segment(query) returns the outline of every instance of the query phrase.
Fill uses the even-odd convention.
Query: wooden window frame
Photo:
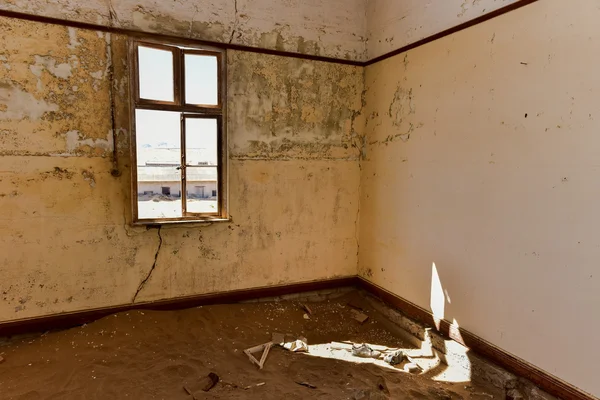
[[[226,49],[205,46],[195,47],[179,43],[130,38],[129,42],[130,88],[130,118],[131,132],[130,149],[131,161],[132,225],[152,225],[230,221],[228,202],[228,166],[226,116],[227,85],[226,80]],[[137,154],[136,125],[136,113],[137,109],[150,110],[180,112],[181,154],[181,190],[182,216],[174,218],[139,218],[138,205]],[[214,213],[188,213],[186,209],[187,205],[186,192],[187,187],[186,176],[187,167],[201,168],[205,166],[189,166],[186,162],[186,125],[185,121],[190,118],[216,119],[217,123],[217,194],[218,210]],[[173,52],[173,78],[174,98],[173,102],[146,99],[140,98],[138,46],[140,46]],[[187,54],[209,55],[217,57],[217,105],[206,105],[188,104],[185,100],[185,58]],[[205,167],[216,168],[210,165]]]

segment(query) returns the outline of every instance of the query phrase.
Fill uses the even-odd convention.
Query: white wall
[[[463,23],[512,3],[519,0],[401,0],[368,0],[367,17],[368,58],[371,59],[379,56]]]
[[[83,22],[200,39],[318,55],[354,60],[363,60],[366,55],[365,39],[366,33],[365,9],[367,0],[210,0],[206,1],[170,0],[11,0],[0,2],[0,10],[13,11]]]
[[[600,349],[594,342],[600,327],[600,74],[600,8],[597,0],[581,0],[574,6],[562,0],[544,0],[366,68],[367,161],[362,162],[359,272],[375,283],[459,325],[511,353],[599,397],[598,363]],[[431,270],[433,262],[437,267],[439,282]]]

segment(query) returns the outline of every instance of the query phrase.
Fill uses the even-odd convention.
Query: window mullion
[[[178,89],[178,104],[181,106],[185,105],[185,72],[184,53],[184,49],[177,48],[177,57],[175,57],[177,61],[177,82],[176,82]]]
[[[186,164],[187,166],[186,155],[186,126],[185,119],[183,111],[180,115],[180,133],[181,137],[180,141],[181,145],[181,170],[182,174],[181,179],[181,190],[182,212],[182,216],[187,216],[187,176],[186,178],[187,171]]]

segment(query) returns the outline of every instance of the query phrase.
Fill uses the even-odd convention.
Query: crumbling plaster
[[[263,48],[357,61],[366,61],[513,3],[520,0],[313,0],[211,0],[202,2],[190,0],[85,0],[5,0],[0,5],[0,10],[4,10],[126,29]]]
[[[5,0],[0,5],[0,10],[5,10],[107,26],[227,43],[352,60],[364,60],[366,53],[365,41],[366,27],[365,11],[367,0],[332,0],[328,1],[314,0],[211,0],[207,1],[173,0],[87,0],[83,2],[79,0]]]
[[[7,321],[70,311],[199,294],[352,275],[356,272],[359,174],[358,149],[352,145],[362,135],[360,115],[364,71],[358,67],[228,50],[228,73],[231,86],[228,95],[228,128],[230,140],[230,210],[234,222],[191,226],[173,226],[149,229],[130,226],[129,106],[126,37],[8,18],[0,18],[0,207],[3,211],[0,221],[0,321]],[[112,114],[116,122],[119,177],[113,176]],[[318,97],[311,85],[320,87]]]

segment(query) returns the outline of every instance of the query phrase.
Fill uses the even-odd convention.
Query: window
[[[132,163],[133,222],[139,224],[227,220],[227,138],[225,126],[225,50],[214,48],[200,48],[132,40],[130,44],[132,109],[132,138],[131,143]]]

